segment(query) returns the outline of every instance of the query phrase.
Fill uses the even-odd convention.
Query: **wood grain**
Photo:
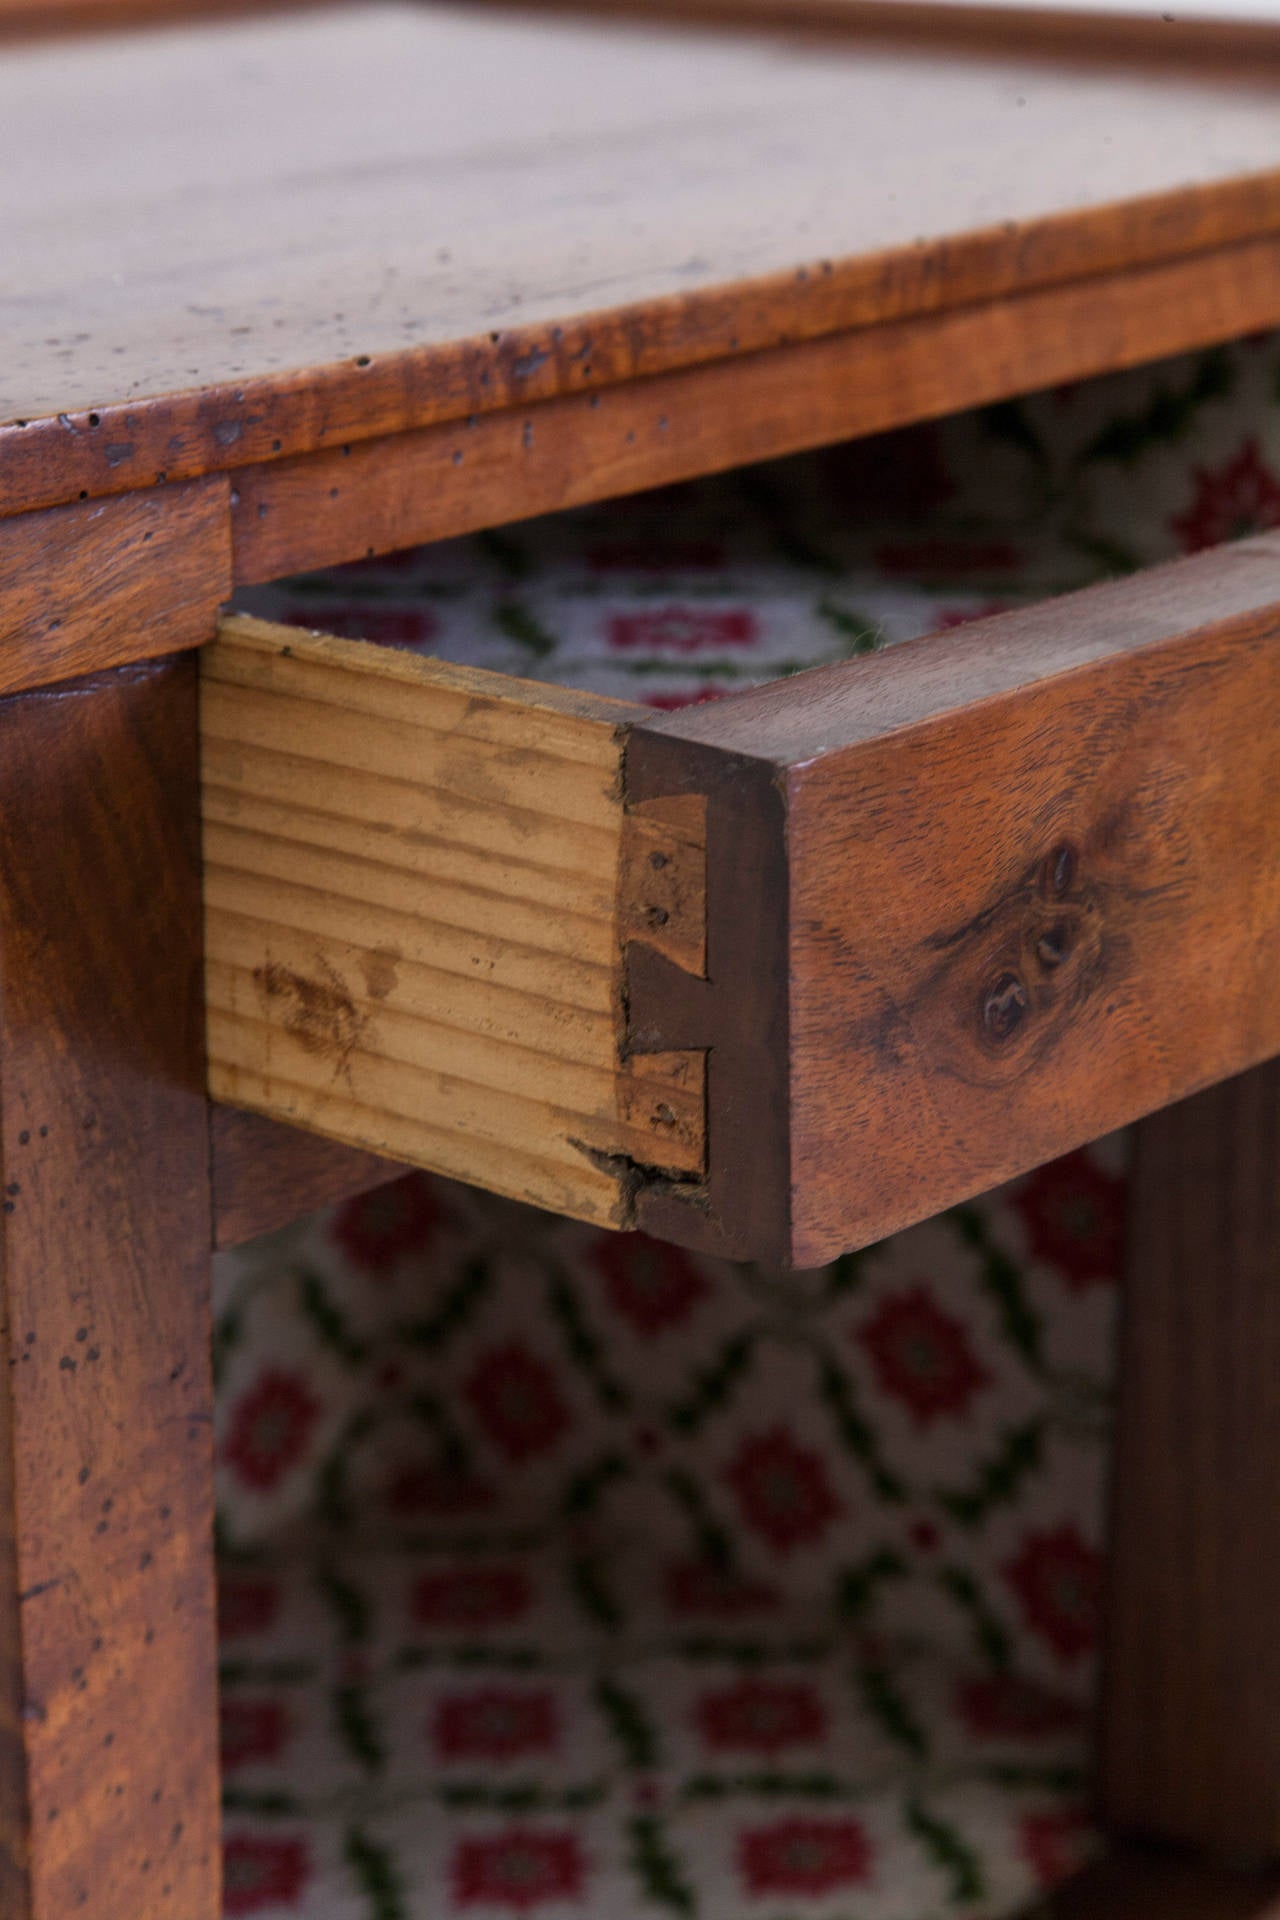
[[[744,798],[765,783],[786,795],[756,857],[760,874],[785,855],[787,886],[742,884],[733,911],[740,927],[780,926],[786,962],[718,982],[714,945],[702,1012],[671,987],[672,1031],[656,995],[643,1044],[696,1046],[699,1018],[721,1051],[709,1092],[710,1213],[729,1221],[759,1194],[751,1163],[714,1185],[726,1105],[750,1105],[774,1166],[784,1140],[789,1166],[757,1255],[811,1265],[878,1238],[1280,1050],[1280,1003],[1273,988],[1280,945],[1280,795],[1275,754],[1280,702],[1280,538],[1268,536],[844,666],[821,670],[650,723],[650,730],[732,767]],[[717,1002],[753,991],[751,1014],[735,1016],[744,1039],[774,1030],[788,1060],[785,1093],[762,1098],[756,1041],[736,1058]],[[735,849],[711,812],[709,874]],[[706,1237],[708,1214],[675,1195],[687,1235]]]
[[[622,810],[620,776],[623,730],[636,708],[236,617],[204,656],[202,692],[206,958],[211,1093],[217,1098],[304,1124],[353,1144],[582,1217],[619,1225],[628,1219],[637,1167],[690,1175],[702,1169],[704,1118],[700,1058],[623,1061],[620,1051]],[[672,859],[688,864],[673,832]]]
[[[1266,328],[1280,321],[1280,244],[1270,240],[1220,249],[1168,264],[808,341],[580,395],[245,470],[238,476],[233,514],[236,578],[256,582],[675,481],[932,417]]]
[[[53,683],[85,673],[204,644],[213,634],[217,611],[232,589],[228,483],[217,477],[179,486],[149,489],[124,498],[71,505],[0,520],[0,694]]]
[[[1076,1876],[1035,1910],[1034,1920],[1277,1920],[1280,1915],[1280,1873],[1274,1870],[1250,1872],[1232,1870],[1174,1852],[1134,1846],[1118,1846],[1105,1858]]]
[[[1280,234],[1280,80],[1255,61],[1226,74],[1092,68],[990,52],[829,45],[621,21],[575,22],[388,6],[9,50],[0,72],[0,123],[8,146],[0,193],[9,298],[0,307],[0,510],[10,512],[268,461],[602,388],[806,340],[1149,267]]]
[[[330,4],[332,0],[0,0],[0,38],[7,42],[25,38],[44,38],[93,30],[134,28],[140,25],[222,19],[247,14],[278,13]]]
[[[641,18],[708,23],[739,29],[834,34],[847,43],[850,35],[894,42],[924,38],[934,47],[947,44],[1009,49],[1042,49],[1078,59],[1136,57],[1147,64],[1164,59],[1275,59],[1280,53],[1275,23],[1260,18],[1191,12],[1176,16],[1098,6],[1052,7],[1038,3],[977,5],[964,0],[645,0]],[[198,20],[326,5],[330,0],[0,0],[0,35],[38,35],[160,20]],[[636,0],[546,0],[547,10],[571,17],[608,12],[636,19]]]
[[[218,1920],[219,1894],[208,1265],[210,1228],[201,1039],[195,661],[162,662],[0,703],[0,981],[5,1023],[0,1069],[2,1360],[0,1367],[0,1906],[7,1920]]]
[[[1102,1772],[1103,1808],[1116,1829],[1169,1835],[1239,1859],[1280,1855],[1280,1535],[1275,1496],[1280,1456],[1280,1063],[1273,1063],[1151,1117],[1138,1131],[1124,1297],[1120,1412],[1112,1529]]]
[[[394,1180],[406,1171],[402,1164],[250,1112],[212,1104],[209,1115],[214,1247],[226,1249],[287,1225],[299,1217]]]
[[[1017,54],[1038,53],[1080,64],[1123,60],[1141,63],[1143,69],[1190,62],[1237,66],[1245,60],[1273,62],[1280,58],[1280,33],[1261,7],[1240,6],[1234,13],[1195,5],[1174,14],[1133,4],[1044,4],[1042,0],[996,0],[996,5],[964,0],[644,0],[644,18],[831,39],[897,45],[923,42],[934,52],[941,48]],[[569,16],[636,13],[635,0],[523,0]]]

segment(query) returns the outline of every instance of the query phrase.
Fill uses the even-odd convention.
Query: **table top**
[[[860,39],[389,5],[160,28],[5,50],[0,77],[0,512],[138,486],[530,401],[1161,260],[1280,231],[1280,66],[1223,70],[1045,59],[1028,52],[932,50]]]

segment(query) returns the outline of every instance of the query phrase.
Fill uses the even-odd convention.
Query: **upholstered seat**
[[[418,1175],[223,1259],[217,1276],[228,1914],[313,1920],[642,1920],[664,1914],[723,1920],[975,1920],[1019,1912],[1087,1855],[1090,1709],[1099,1631],[1113,1326],[1124,1212],[1124,1142],[1112,1139],[831,1268],[793,1276],[729,1267],[634,1237],[611,1236]],[[282,584],[244,598],[268,615],[667,706],[800,669],[1280,521],[1280,340],[1270,338],[851,447]]]

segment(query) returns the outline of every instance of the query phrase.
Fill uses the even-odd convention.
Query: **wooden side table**
[[[0,67],[5,371],[0,416],[0,1152],[5,1190],[0,1908],[15,1920],[215,1920],[218,1892],[207,1270],[210,1250],[386,1174],[392,1140],[321,1138],[207,1099],[197,649],[214,681],[234,634],[208,649],[233,586],[681,478],[1092,375],[1280,323],[1280,64],[1057,62],[1034,56],[381,7],[9,48]],[[1277,1208],[1280,907],[1280,541],[1267,537],[1005,620],[662,720],[561,703],[619,756],[601,831],[617,831],[618,895],[608,1072],[650,1055],[710,1061],[704,1125],[690,1168],[604,1151],[590,1163],[614,1219],[733,1252],[819,1261],[1144,1113],[1131,1270],[1102,1789],[1115,1828],[1169,1835],[1240,1857],[1280,1849],[1280,1589]],[[653,914],[651,829],[693,850],[683,948]],[[249,673],[252,725],[322,660],[300,640],[297,659]],[[532,703],[488,681],[458,694],[474,719]],[[839,824],[853,790],[870,827],[854,845]]]

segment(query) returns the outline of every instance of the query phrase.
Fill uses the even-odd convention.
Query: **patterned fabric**
[[[632,1236],[612,1236],[416,1175],[222,1264],[218,1315],[224,1546],[224,1741],[228,1810],[229,1911],[364,1920],[435,1915],[768,1916],[928,1920],[1008,1911],[1081,1855],[1088,1704],[1096,1643],[1109,1341],[1124,1189],[1114,1142],[818,1273],[734,1269]]]
[[[1026,1910],[1097,1845],[1085,1818],[1126,1143],[1116,1138],[824,1270],[790,1275],[714,1262],[634,1236],[610,1236],[418,1174],[219,1261],[216,1279],[227,1914],[285,1920],[992,1920]],[[1280,521],[1280,340],[1270,338],[882,439],[247,594],[256,611],[667,706],[717,694]]]

